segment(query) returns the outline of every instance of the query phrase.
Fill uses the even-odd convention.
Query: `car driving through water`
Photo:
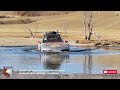
[[[41,40],[38,44],[38,50],[42,51],[55,52],[68,51],[69,51],[70,47],[69,43],[67,42],[69,41],[63,41],[63,38],[62,40],[61,36],[58,31],[49,31],[51,32],[46,32],[43,37],[42,42]]]

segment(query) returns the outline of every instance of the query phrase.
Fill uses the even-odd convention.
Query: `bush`
[[[10,17],[4,16],[0,16],[0,18],[8,18]]]
[[[14,20],[4,21],[0,21],[0,24],[26,24],[31,23],[36,21],[34,20],[33,20],[30,18],[25,18],[27,19],[22,19]]]
[[[49,15],[54,15],[67,14],[71,12],[74,12],[72,11],[13,11],[12,15],[13,13],[13,15],[26,16],[36,16]]]

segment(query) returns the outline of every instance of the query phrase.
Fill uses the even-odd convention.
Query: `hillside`
[[[34,32],[37,37],[42,37],[43,33],[47,31],[56,30],[58,30],[62,35],[64,39],[71,40],[83,40],[84,38],[84,33],[83,16],[83,12],[81,11],[75,11],[77,12],[72,12],[67,14],[53,15],[46,15],[38,16],[30,17],[32,16],[26,17],[22,17],[8,18],[4,18],[0,19],[0,20],[5,21],[12,20],[16,20],[21,18],[23,19],[27,18],[31,18],[31,19],[36,21],[28,24],[14,24],[0,25],[0,37],[15,37],[24,38],[29,37],[29,31],[24,27],[26,26],[30,28],[32,32]],[[94,11],[93,17],[94,21],[93,31],[97,34],[101,35],[102,36],[107,39],[120,41],[120,24],[119,26],[120,20],[120,16],[116,16],[113,11],[105,11],[97,12],[99,11]],[[94,36],[91,38],[95,40],[96,39]],[[50,11],[49,12],[50,14]],[[60,14],[60,11],[59,12]]]

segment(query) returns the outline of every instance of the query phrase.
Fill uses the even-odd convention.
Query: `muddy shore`
[[[8,47],[8,46],[12,47],[16,47],[29,46],[37,46],[39,40],[40,42],[40,39],[38,38],[0,38],[0,47]],[[96,42],[90,43],[77,43],[73,40],[69,40],[71,41],[68,41],[71,46],[82,46],[85,47],[83,46],[87,47],[98,46],[104,46],[102,45],[96,45]],[[107,46],[114,46],[116,45],[104,45]],[[120,46],[120,44],[115,44],[117,45],[115,46]]]

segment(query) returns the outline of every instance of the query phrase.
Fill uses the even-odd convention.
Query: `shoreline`
[[[107,45],[103,46],[101,45],[97,45],[97,46],[93,44],[70,44],[70,46],[81,47],[120,47],[120,45]],[[0,45],[0,47],[37,47],[37,45]]]
[[[33,42],[35,43],[28,43],[30,44],[24,43],[24,44],[20,42],[19,43],[15,44],[17,43],[12,44],[11,42],[10,44],[0,43],[0,47],[23,47],[36,46],[37,48],[37,43]],[[75,46],[80,47],[78,46],[85,47],[109,47],[120,46],[119,44],[117,45],[95,45],[95,43],[84,44],[76,43],[69,43],[70,46]]]
[[[16,37],[12,38],[3,37],[1,38],[0,39],[0,47],[17,47],[32,46],[37,46],[38,42],[39,40],[40,42],[41,38],[14,38]],[[108,46],[106,47],[115,46],[120,46],[120,44],[108,44],[102,45],[104,44],[99,44],[99,43],[95,41],[96,42],[90,42],[89,44],[89,41],[80,41],[80,43],[76,43],[76,41],[74,40],[68,40],[69,45],[71,46],[75,46],[88,47],[103,46]]]
[[[37,45],[12,45],[14,46],[10,45],[5,46],[7,45],[3,45],[1,46],[0,44],[0,47],[33,47]]]

